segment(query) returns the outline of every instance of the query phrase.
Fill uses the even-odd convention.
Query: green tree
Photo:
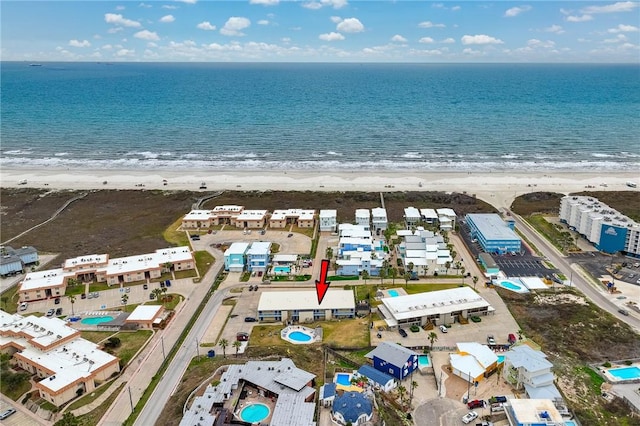
[[[125,307],[125,311],[126,311],[126,307],[128,300],[129,297],[128,294],[124,294],[121,299],[122,302]]]
[[[229,343],[227,340],[223,338],[224,339],[219,340],[218,345],[219,346],[222,348],[223,352],[223,358],[226,358],[226,347],[227,347]]]
[[[74,295],[70,295],[69,297],[68,295],[68,299],[71,304],[72,310],[72,316],[74,316],[74,307],[75,301],[76,299]]]
[[[392,278],[392,285],[395,285],[395,278],[397,278],[398,274],[398,269],[394,267],[393,266],[390,270],[390,274]]]
[[[402,405],[404,404],[404,398],[406,394],[407,390],[406,389],[403,385],[401,385],[397,387],[397,392],[399,396],[401,406]]]
[[[155,296],[157,300],[163,302],[161,301],[162,289],[160,288],[156,288],[151,292],[156,295]],[[163,304],[164,306],[164,303]]]
[[[379,276],[381,280],[381,286],[383,283],[385,278],[387,278],[387,271],[384,267],[379,270]]]
[[[457,252],[454,250],[450,250],[450,254],[453,260],[454,258],[454,261],[457,255]]]
[[[454,265],[455,268],[458,274],[459,274],[460,268],[461,270],[462,265],[460,261],[456,261]]]
[[[434,342],[438,340],[438,335],[433,331],[431,331],[428,336],[427,338],[430,342],[431,350],[433,349]]]
[[[163,264],[164,270],[164,272],[171,272],[171,270],[173,267],[173,263],[169,262],[167,262]]]
[[[409,264],[407,266],[408,271],[412,274],[415,267],[414,263],[413,262],[409,262]]]
[[[407,288],[408,283],[409,279],[410,281],[411,275],[409,272],[405,272],[403,277],[405,281],[405,288]]]
[[[476,289],[476,285],[479,279],[478,276],[473,276],[472,281],[473,281],[474,289],[474,290]]]
[[[242,345],[243,344],[239,341],[237,340],[233,342],[232,345],[235,349],[235,356],[237,359],[239,349]]]
[[[362,272],[361,274],[364,281],[365,287],[368,279],[370,278],[369,272],[366,270],[362,270]]]
[[[446,273],[448,276],[448,272],[451,267],[451,262],[448,261],[445,263]]]
[[[418,387],[418,383],[416,381],[412,380],[411,382],[410,389],[410,399],[409,403],[411,406],[414,393],[414,390]],[[413,376],[413,373],[412,374]]]
[[[62,418],[55,423],[54,426],[80,426],[80,422],[78,418],[70,411],[65,411]]]
[[[325,254],[327,259],[332,259],[333,257],[333,249],[331,247],[327,247],[326,252]]]

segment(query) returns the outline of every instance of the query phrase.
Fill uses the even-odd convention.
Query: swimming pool
[[[351,384],[351,374],[345,373],[337,373],[334,382],[341,385],[346,386],[350,386]]]
[[[270,413],[269,407],[263,404],[259,403],[255,403],[245,407],[241,410],[240,415],[241,420],[251,423],[256,423],[260,422],[268,417]]]
[[[80,321],[82,324],[89,325],[97,325],[103,323],[112,321],[115,318],[111,316],[98,316],[96,317],[91,317],[85,318]]]
[[[398,297],[399,295],[399,293],[395,290],[388,290],[389,295],[392,297]]]
[[[274,266],[273,268],[273,272],[276,274],[289,274],[291,270],[292,269],[288,266]]]
[[[419,355],[418,360],[418,364],[419,368],[427,367],[430,366],[430,361],[428,355]]]
[[[497,282],[497,285],[509,290],[520,293],[527,293],[528,291],[524,285],[518,284],[512,281],[508,280],[502,280]]]
[[[567,420],[564,421],[564,426],[577,426],[575,422]]]
[[[497,362],[499,363],[503,363],[504,361],[505,356],[503,355],[499,355],[497,356],[498,360]]]
[[[609,369],[608,372],[618,380],[627,380],[640,379],[640,367],[636,366],[629,367]]]
[[[292,340],[299,342],[307,342],[311,340],[311,336],[305,333],[299,331],[295,331],[288,334],[288,337]]]

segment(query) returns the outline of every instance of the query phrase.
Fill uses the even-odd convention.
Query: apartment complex
[[[511,252],[521,252],[521,239],[515,232],[515,222],[511,220],[505,222],[498,214],[491,213],[489,214],[466,214],[465,220],[470,232],[471,238],[476,239],[486,253],[492,253],[503,254]]]
[[[266,292],[261,294],[258,306],[258,319],[262,322],[285,322],[289,321],[301,323],[355,317],[355,301],[353,291],[349,290],[328,289],[322,301],[322,306],[318,303],[316,291],[311,290]]]

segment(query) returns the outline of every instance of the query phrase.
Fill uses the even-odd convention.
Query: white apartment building
[[[336,232],[337,224],[337,210],[333,209],[326,209],[320,210],[319,217],[319,226],[321,232]]]
[[[388,226],[387,212],[386,209],[379,207],[381,208],[375,208],[371,210],[372,216],[372,230],[377,233],[382,232],[386,230]]]
[[[370,222],[371,218],[370,215],[370,211],[367,209],[356,209],[355,214],[355,219],[356,225],[362,226],[366,231],[370,230]]]

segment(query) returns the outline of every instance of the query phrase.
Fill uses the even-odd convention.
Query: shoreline
[[[305,171],[296,170],[288,171],[262,170],[247,171],[191,169],[187,170],[75,169],[55,169],[9,168],[3,167],[0,171],[0,188],[37,188],[55,190],[180,190],[207,192],[225,190],[248,191],[345,191],[374,192],[419,191],[458,192],[476,196],[497,207],[508,207],[514,198],[525,193],[543,191],[567,193],[589,190],[606,191],[634,190],[626,186],[627,181],[638,181],[638,172],[595,172],[556,171],[535,173],[530,171],[516,172],[510,170],[490,172],[481,171],[473,172],[448,171],[440,172],[412,170],[402,171],[382,171],[358,170],[347,172],[340,170]],[[206,190],[200,188],[202,182],[206,183]]]

